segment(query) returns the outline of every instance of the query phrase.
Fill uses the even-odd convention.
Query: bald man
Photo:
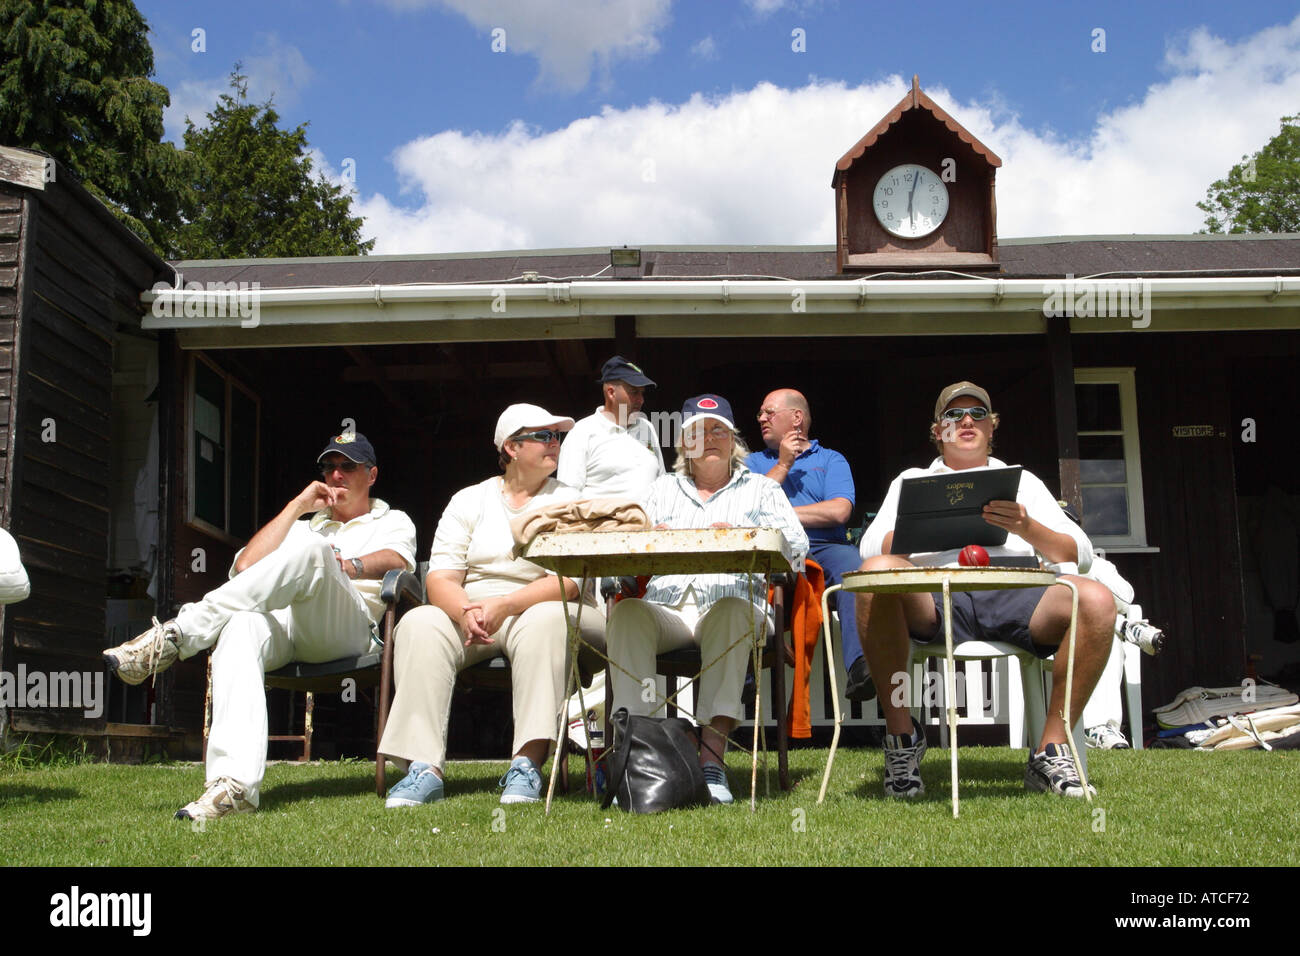
[[[817,440],[809,438],[812,416],[806,398],[795,389],[783,388],[767,394],[757,415],[766,448],[749,454],[746,467],[775,481],[784,489],[811,542],[809,556],[823,568],[827,586],[839,583],[845,573],[856,571],[862,562],[859,553],[847,540],[847,524],[854,505],[855,491],[849,463],[841,454],[821,446]],[[841,628],[842,656],[848,676],[845,692],[849,700],[865,701],[876,695],[857,635],[855,601],[850,591],[834,595]]]

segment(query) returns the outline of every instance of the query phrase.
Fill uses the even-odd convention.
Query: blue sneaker
[[[500,800],[501,804],[530,803],[540,802],[542,795],[542,782],[540,773],[531,760],[523,756],[514,758],[507,773],[500,779],[498,786],[504,788]]]
[[[444,796],[444,781],[438,777],[429,764],[414,761],[410,766],[408,775],[390,789],[385,804],[386,808],[417,806],[442,800]]]

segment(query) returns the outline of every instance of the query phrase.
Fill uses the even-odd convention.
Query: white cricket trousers
[[[656,676],[656,655],[671,650],[698,645],[705,668],[699,677],[695,721],[702,726],[711,724],[715,717],[729,717],[740,721],[745,718],[741,695],[756,622],[769,637],[773,629],[765,605],[758,605],[738,596],[723,597],[702,613],[690,589],[681,606],[669,607],[634,598],[616,603],[608,623],[609,655],[612,663],[614,712],[625,706],[631,715],[666,717],[667,713],[657,695],[644,694],[642,680]]]
[[[207,751],[206,778],[209,783],[226,776],[247,787],[249,801],[257,806],[266,763],[268,727],[264,681],[265,673],[296,660],[314,664],[365,653],[371,642],[371,621],[364,601],[339,566],[330,543],[322,538],[297,546],[279,548],[197,602],[184,605],[175,619],[181,631],[180,654],[182,660],[216,644],[212,657],[213,712]]]
[[[395,630],[393,647],[395,694],[378,752],[405,762],[424,762],[442,771],[445,763],[447,730],[454,686],[459,671],[500,654],[508,659],[511,666],[513,723],[512,755],[530,741],[541,739],[555,741],[561,707],[566,701],[567,653],[567,623],[561,601],[544,601],[527,608],[522,614],[507,618],[493,636],[495,643],[466,645],[460,629],[441,609],[428,604],[405,613]],[[581,639],[594,647],[604,648],[605,620],[598,607],[584,606],[581,615]],[[569,602],[570,614],[576,614],[577,602]]]

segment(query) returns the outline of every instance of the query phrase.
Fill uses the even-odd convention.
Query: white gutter
[[[571,328],[586,317],[636,316],[650,335],[657,316],[666,320],[658,334],[677,334],[684,319],[754,320],[767,315],[767,325],[742,334],[797,334],[800,330],[778,333],[771,322],[793,318],[799,322],[834,317],[855,322],[857,334],[872,334],[872,321],[885,315],[1003,315],[1015,321],[1005,331],[1029,331],[1048,314],[1069,317],[1076,332],[1118,327],[1107,319],[1135,317],[1131,327],[1146,328],[1153,312],[1260,309],[1272,310],[1268,324],[1300,328],[1300,311],[1295,320],[1277,313],[1300,305],[1300,277],[1179,277],[1128,279],[1012,279],[1008,278],[780,280],[689,279],[386,285],[263,289],[251,283],[187,283],[185,288],[158,287],[143,294],[145,329],[183,331],[278,326],[383,326],[448,322],[559,322]],[[711,334],[739,334],[738,327],[714,327]]]

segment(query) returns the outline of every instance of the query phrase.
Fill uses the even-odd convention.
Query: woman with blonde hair
[[[696,718],[701,727],[700,762],[714,802],[732,803],[723,759],[727,737],[744,716],[741,693],[751,644],[749,634],[757,621],[772,634],[766,599],[766,583],[761,575],[727,573],[659,576],[650,579],[643,599],[625,600],[616,605],[608,625],[608,642],[613,674],[613,708],[649,716],[662,709],[658,701],[644,699],[642,680],[655,674],[655,655],[676,648],[698,645],[705,668],[699,679]],[[674,473],[657,479],[649,491],[645,510],[656,529],[692,529],[738,527],[775,527],[785,536],[798,567],[808,552],[808,539],[784,492],[776,482],[748,470],[743,463],[748,451],[736,430],[729,402],[719,396],[706,394],[688,400],[683,407],[681,433]]]

